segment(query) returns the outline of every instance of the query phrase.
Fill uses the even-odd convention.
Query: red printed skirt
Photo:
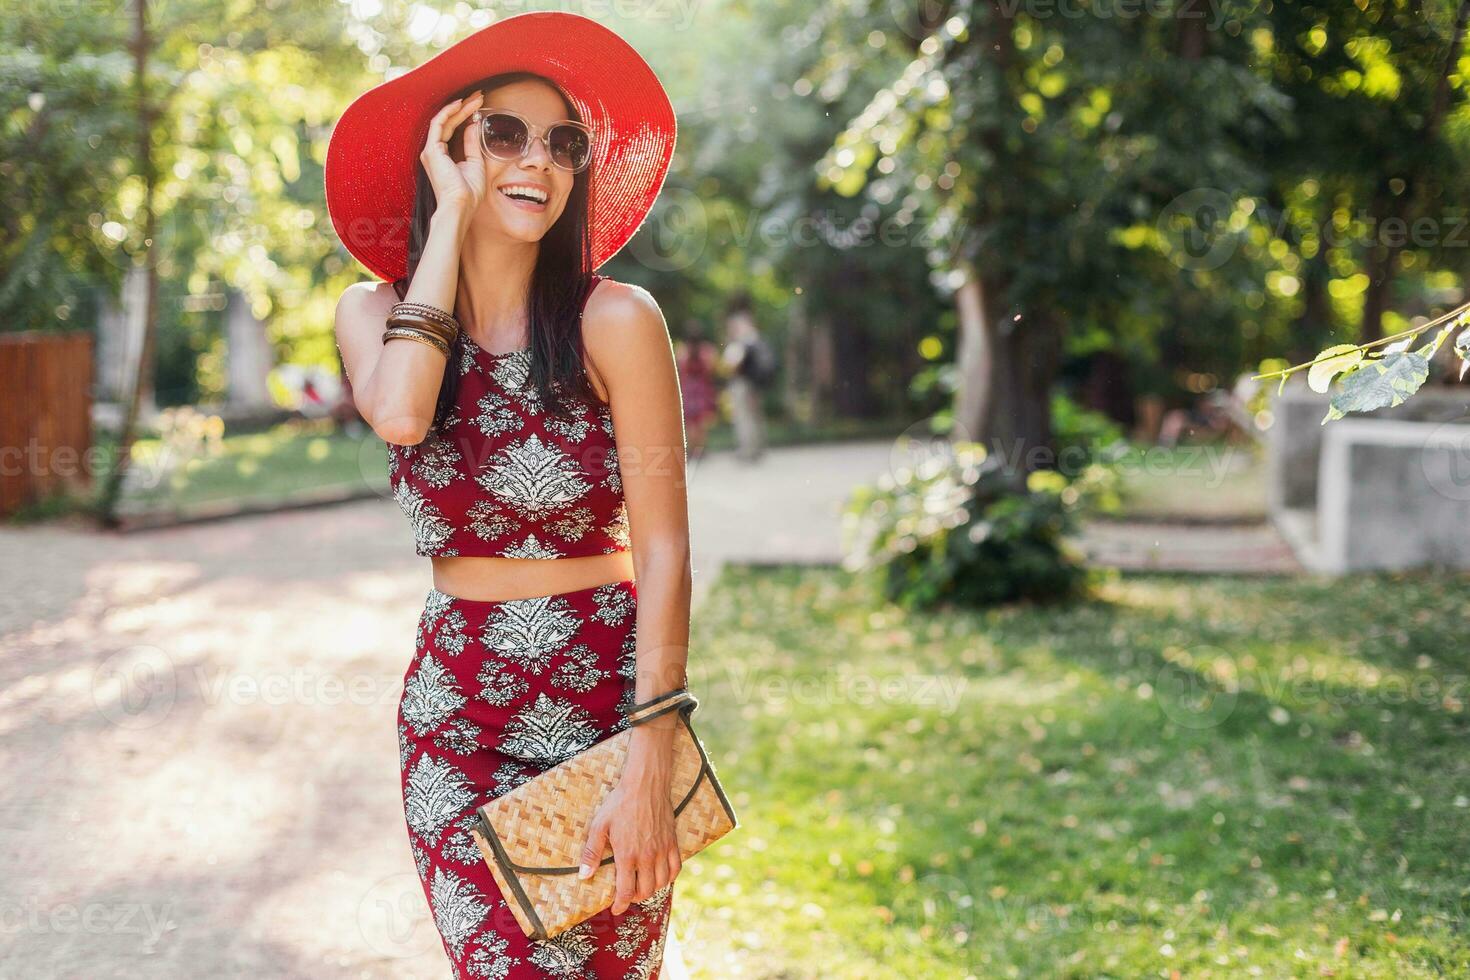
[[[532,941],[523,934],[469,832],[477,806],[626,727],[621,711],[633,704],[636,592],[633,579],[555,595],[502,601],[466,600],[431,589],[419,623],[415,655],[406,672],[397,718],[404,809],[411,850],[433,918],[453,967],[453,976],[465,980],[520,980],[524,978],[657,978],[660,974],[671,907],[673,883],[616,917],[609,909],[550,940]]]

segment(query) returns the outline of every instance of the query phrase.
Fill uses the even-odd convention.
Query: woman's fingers
[[[445,138],[444,123],[460,106],[463,100],[454,100],[442,107],[434,117],[429,125],[423,153],[427,155],[443,151],[442,144]]]
[[[478,109],[483,101],[483,93],[476,92],[460,101],[460,106],[446,122],[443,139],[447,141],[453,133],[472,113]]]
[[[595,873],[601,862],[603,852],[606,847],[608,838],[608,830],[605,822],[595,821],[591,827],[580,858],[579,877],[585,879]]]
[[[462,140],[462,155],[466,163],[473,164],[476,169],[482,165],[483,149],[479,134],[475,126],[466,126],[463,131]]]
[[[452,138],[454,133],[471,114],[479,108],[483,100],[483,94],[477,92],[459,102],[459,107],[444,121],[441,139],[446,144]]]
[[[468,97],[454,100],[446,104],[432,119],[426,139],[425,154],[447,153],[447,142],[454,132],[465,119],[478,108],[483,99],[483,93],[477,92]]]
[[[467,185],[471,187],[477,201],[483,198],[486,188],[486,178],[480,134],[475,125],[465,125],[462,132],[460,172]]]
[[[634,901],[638,902],[645,901],[656,889],[657,875],[652,857],[649,861],[639,867],[638,880],[634,895]]]
[[[667,848],[658,852],[651,857],[648,866],[646,876],[643,880],[648,890],[647,894],[643,895],[640,900],[645,900],[664,887],[670,882],[669,860]]]
[[[616,877],[616,888],[611,910],[614,915],[621,915],[634,899],[638,881],[638,868],[632,860],[619,861],[615,859]]]

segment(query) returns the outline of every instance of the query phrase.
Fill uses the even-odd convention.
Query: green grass
[[[1118,516],[1175,519],[1264,519],[1266,510],[1264,450],[1252,445],[1212,444],[1169,448],[1154,446],[1134,446],[1120,462],[1122,509]]]
[[[684,868],[676,918],[695,975],[713,977],[1417,977],[1470,975],[1465,915],[1470,909],[1470,762],[1463,624],[1470,618],[1470,579],[1367,577],[1343,583],[1156,576],[1114,579],[1095,603],[912,615],[881,602],[863,582],[837,570],[729,568],[695,617],[690,679],[705,705],[694,717],[743,825]]]
[[[276,425],[266,430],[227,435],[214,442],[183,448],[169,448],[157,436],[135,440],[129,484],[119,507],[122,514],[158,513],[186,515],[196,508],[239,504],[257,506],[286,502],[298,495],[335,491],[388,493],[386,445],[368,429],[358,436],[347,435],[328,420],[297,420]],[[108,474],[106,465],[93,475],[91,486],[86,491],[53,493],[20,509],[9,521],[22,524],[95,511]],[[99,433],[97,446],[105,463],[115,455],[116,437]]]
[[[343,433],[327,420],[286,422],[261,432],[230,435],[220,439],[218,451],[177,454],[170,460],[160,439],[141,440],[134,446],[134,464],[145,483],[126,497],[127,508],[134,511],[162,508],[186,510],[193,506],[222,501],[281,501],[296,493],[332,488],[375,488],[387,492],[386,445],[368,429],[357,438]]]

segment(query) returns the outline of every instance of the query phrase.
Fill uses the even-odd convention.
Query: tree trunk
[[[973,274],[956,295],[960,325],[960,343],[957,355],[960,380],[957,396],[955,437],[983,442],[1004,464],[1008,473],[1019,483],[1033,470],[1056,468],[1057,462],[1051,412],[1051,394],[1060,357],[1061,334],[1057,320],[1048,315],[1002,319],[988,298],[999,292]]]
[[[225,314],[226,340],[226,362],[228,378],[228,402],[231,407],[250,410],[271,409],[274,405],[268,382],[270,372],[274,366],[274,352],[267,336],[267,325],[254,315],[247,296],[239,289],[229,289]]]
[[[989,383],[991,355],[986,329],[983,285],[972,272],[958,290],[955,297],[958,322],[958,338],[956,356],[958,379],[955,410],[955,425],[952,437],[955,441],[978,441],[986,429],[990,406],[991,387]]]
[[[1364,268],[1369,281],[1365,291],[1358,341],[1364,343],[1380,339],[1383,335],[1382,320],[1394,276],[1400,245],[1395,244],[1404,226],[1402,212],[1405,195],[1392,196],[1385,181],[1380,181],[1375,190],[1370,209],[1372,242],[1369,246]]]
[[[810,361],[811,419],[814,424],[823,424],[833,417],[833,393],[835,385],[835,347],[831,314],[824,310],[815,314],[810,321]]]
[[[830,275],[825,295],[840,299],[834,306],[839,318],[828,324],[831,332],[834,381],[832,392],[833,406],[836,416],[843,418],[868,418],[873,415],[874,399],[870,382],[871,344],[868,332],[859,325],[863,320],[860,309],[846,310],[847,305],[860,306],[867,279],[852,261],[844,259]]]
[[[137,368],[132,379],[132,390],[124,417],[114,464],[99,504],[99,516],[104,525],[115,526],[118,522],[117,507],[129,466],[131,450],[143,405],[153,401],[152,379],[156,345],[158,286],[154,241],[156,234],[155,196],[156,177],[151,149],[151,132],[154,110],[149,100],[147,85],[148,56],[151,43],[147,25],[148,12],[147,0],[134,0],[134,30],[133,43],[139,172],[143,180],[142,216],[143,230],[142,256],[145,281],[144,323]]]
[[[1060,332],[1051,316],[1034,314],[1017,319],[998,320],[993,311],[987,322],[993,352],[991,379],[994,392],[985,440],[992,452],[1000,454],[1010,472],[1019,480],[1037,469],[1055,469],[1057,464],[1050,400],[1060,354]]]
[[[1081,386],[1081,401],[1086,408],[1099,412],[1129,429],[1136,423],[1136,406],[1127,359],[1112,350],[1101,350],[1092,355],[1088,363],[1088,373]]]
[[[1176,44],[1177,55],[1184,60],[1199,60],[1203,55],[1207,44],[1209,27],[1215,18],[1214,4],[1207,0],[1184,0],[1179,6],[1176,15],[1179,23]]]
[[[1303,276],[1303,299],[1302,312],[1293,329],[1288,349],[1288,359],[1296,363],[1312,358],[1325,344],[1323,339],[1330,336],[1333,323],[1333,316],[1328,290],[1331,272],[1326,260],[1327,248],[1323,244],[1311,259],[1307,260]]]

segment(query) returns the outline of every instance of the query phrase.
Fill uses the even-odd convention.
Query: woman
[[[718,365],[718,352],[713,343],[706,339],[700,322],[692,318],[686,321],[685,336],[675,344],[676,360],[683,404],[688,459],[693,462],[703,458],[709,427],[718,418],[719,392],[717,375]]]
[[[363,419],[389,444],[391,485],[434,572],[399,708],[400,765],[410,848],[456,977],[659,977],[679,859],[670,791],[674,714],[636,727],[621,779],[596,814],[581,862],[593,869],[611,849],[617,890],[611,908],[548,941],[525,939],[469,833],[476,807],[625,727],[621,711],[685,684],[691,575],[680,401],[671,341],[659,307],[646,291],[592,273],[636,231],[661,186],[675,141],[673,111],[650,68],[621,39],[589,19],[564,13],[533,13],[500,21],[354,102],[334,131],[327,161],[328,207],[346,247],[386,282],[352,285],[340,299],[335,330]],[[400,300],[452,315],[458,330],[447,353],[423,337],[385,336],[385,323]]]

